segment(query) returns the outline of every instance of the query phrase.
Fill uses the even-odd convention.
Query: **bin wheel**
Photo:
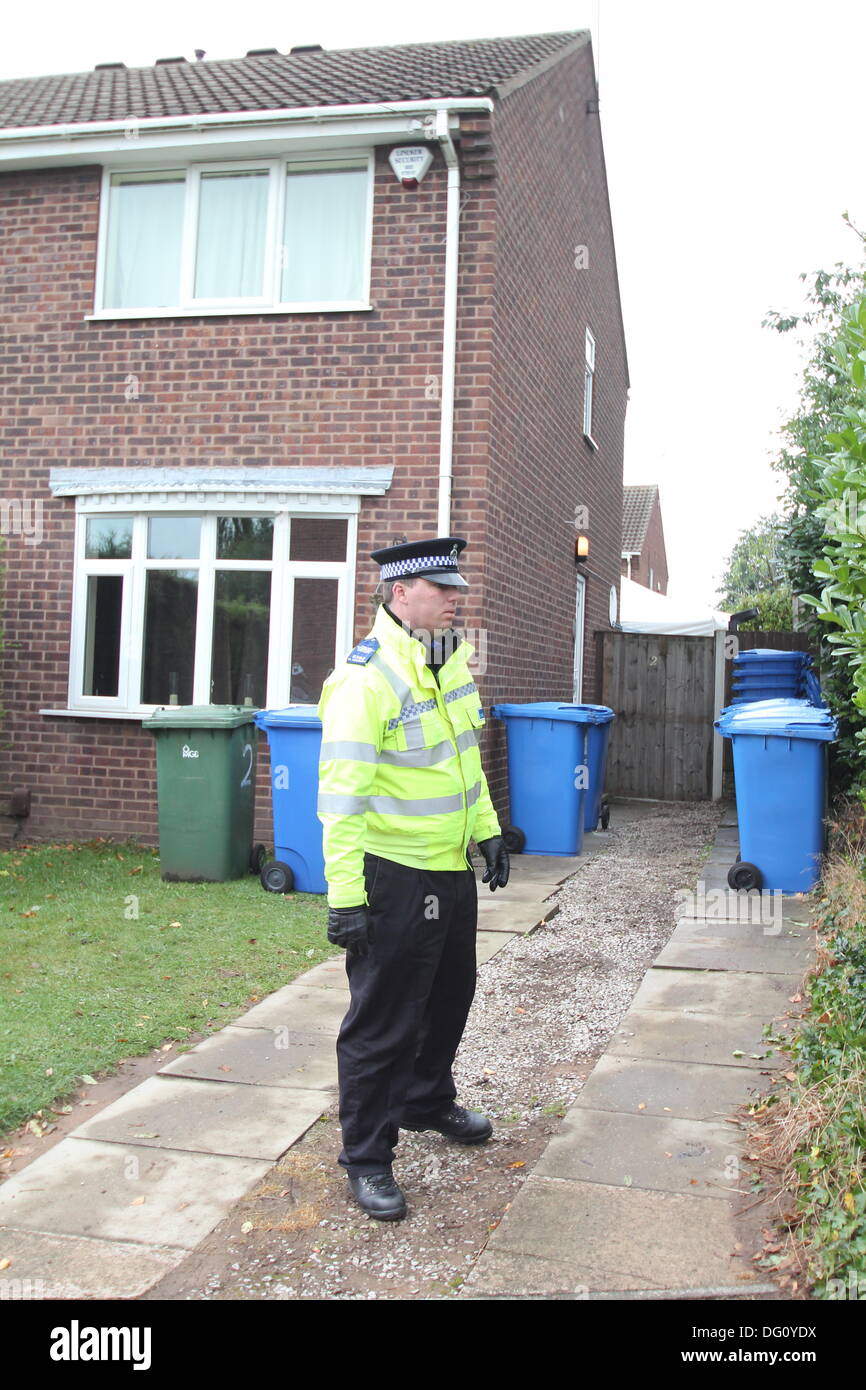
[[[518,828],[510,826],[503,831],[502,836],[505,846],[509,853],[517,854],[522,853],[526,843],[526,837],[524,832]]]
[[[603,800],[600,815],[600,822],[602,830],[607,830],[610,822],[610,809],[607,802]]]
[[[260,880],[263,887],[270,892],[282,894],[291,891],[294,885],[294,874],[290,866],[280,861],[272,861],[262,866],[260,873]]]
[[[740,860],[728,869],[727,880],[730,887],[736,890],[749,890],[761,888],[762,877],[759,869],[754,864]]]
[[[264,844],[258,843],[253,846],[251,851],[249,865],[251,874],[259,875],[263,867],[267,857],[267,851]]]

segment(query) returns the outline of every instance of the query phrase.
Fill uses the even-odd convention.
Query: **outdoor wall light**
[[[577,535],[575,542],[575,562],[578,564],[584,564],[588,560],[589,554],[589,538],[584,535]]]

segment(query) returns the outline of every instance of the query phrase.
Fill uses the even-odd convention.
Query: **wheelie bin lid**
[[[254,722],[256,711],[252,706],[232,705],[173,705],[157,709],[154,713],[142,720],[142,727],[153,729],[186,728],[235,728]]]
[[[835,741],[838,735],[838,723],[826,707],[818,707],[805,699],[780,698],[739,704],[727,708],[713,724],[723,737],[746,735],[766,735],[826,741]]]
[[[502,719],[513,718],[546,718],[562,722],[569,722],[601,724],[610,722],[616,716],[611,708],[601,705],[579,704],[551,701],[549,702],[506,703],[491,705],[491,716]]]
[[[321,730],[322,726],[321,721],[316,712],[317,704],[296,704],[280,709],[259,710],[255,716],[255,722],[260,729],[293,727],[294,728],[313,728]]]
[[[769,661],[775,661],[791,665],[812,666],[812,654],[802,651],[781,650],[773,649],[749,649],[738,653],[734,658],[734,664],[742,664],[763,663]]]

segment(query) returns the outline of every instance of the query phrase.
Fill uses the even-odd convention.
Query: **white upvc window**
[[[595,450],[597,446],[592,435],[593,411],[593,393],[596,356],[596,342],[591,330],[587,327],[585,337],[585,364],[584,387],[583,416],[583,435]]]
[[[110,498],[81,498],[78,506],[68,712],[126,716],[143,715],[164,704],[237,704],[249,699],[257,707],[319,702],[322,682],[351,645],[354,565],[357,513],[277,510],[255,498],[191,499],[189,505],[168,496],[146,508],[133,496]]]
[[[369,307],[373,187],[373,153],[305,160],[267,157],[123,171],[104,171],[94,314],[98,318],[355,309]]]

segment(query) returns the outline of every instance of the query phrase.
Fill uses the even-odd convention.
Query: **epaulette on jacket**
[[[348,655],[346,659],[349,664],[360,665],[366,665],[371,659],[380,646],[378,639],[369,635],[361,641]]]

